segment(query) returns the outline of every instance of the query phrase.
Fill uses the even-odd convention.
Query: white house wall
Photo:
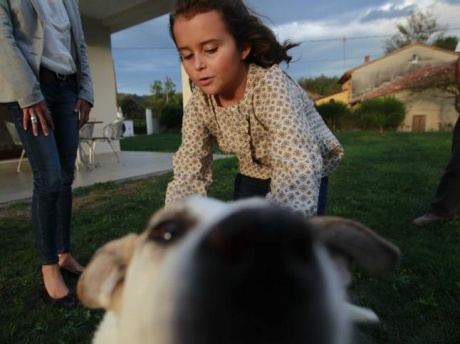
[[[111,47],[110,29],[102,24],[98,21],[88,18],[83,17],[82,19],[87,43],[90,66],[92,76],[95,95],[95,103],[90,115],[90,119],[104,122],[101,124],[95,124],[94,136],[102,136],[102,130],[105,125],[115,120],[117,111],[116,86],[116,82]],[[102,143],[97,145],[96,152],[98,154],[112,151],[110,146],[106,143]],[[117,146],[120,143],[116,142]]]
[[[394,96],[406,105],[406,116],[403,124],[400,129],[403,131],[413,131],[413,117],[419,115],[426,116],[426,131],[437,131],[441,129],[448,130],[452,129],[458,117],[458,114],[455,109],[454,104],[455,95],[450,95],[438,89],[434,89],[430,89],[419,92],[415,92],[410,90],[403,90],[395,93]]]
[[[182,84],[183,104],[184,109],[186,105],[190,99],[192,94],[189,81],[189,78],[182,65],[181,66],[181,78]]]

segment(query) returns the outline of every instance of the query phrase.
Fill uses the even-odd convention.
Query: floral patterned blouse
[[[238,159],[240,173],[253,178],[271,179],[270,190],[266,197],[275,202],[307,217],[315,215],[316,211],[321,177],[329,175],[337,169],[343,155],[343,148],[325,124],[303,89],[276,65],[266,69],[251,63],[249,70],[245,92],[242,101],[229,107],[222,107],[218,105],[214,96],[208,96],[196,87],[185,109],[182,132],[182,145],[173,157],[174,179],[167,187],[166,205],[193,194],[206,195],[212,182],[212,140],[216,141],[222,151],[235,154]]]

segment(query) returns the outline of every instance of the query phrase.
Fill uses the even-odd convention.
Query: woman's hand
[[[39,135],[38,127],[41,126],[43,134],[48,137],[50,127],[52,129],[54,129],[54,124],[45,100],[42,101],[29,107],[23,108],[23,126],[24,130],[28,130],[29,126],[32,128],[32,131],[35,136]]]
[[[81,128],[89,119],[89,114],[91,110],[92,105],[88,102],[87,101],[82,99],[78,99],[74,111],[79,112],[80,116],[79,124],[79,128]]]

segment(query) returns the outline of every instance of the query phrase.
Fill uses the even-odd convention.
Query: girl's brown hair
[[[298,45],[287,40],[283,44],[279,43],[274,34],[261,20],[257,14],[252,10],[241,0],[176,0],[169,17],[169,27],[170,35],[176,44],[173,29],[175,19],[179,16],[190,18],[198,14],[215,10],[219,12],[227,28],[234,38],[239,47],[251,46],[251,50],[246,60],[249,63],[254,63],[260,66],[267,68],[284,61],[288,64],[293,58],[287,54],[288,50]]]

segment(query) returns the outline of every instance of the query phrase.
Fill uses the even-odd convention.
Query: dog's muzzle
[[[180,310],[175,321],[181,337],[178,342],[191,344],[212,343],[228,344],[233,343],[308,343],[307,338],[313,338],[316,344],[333,343],[329,339],[330,334],[324,330],[324,326],[334,328],[337,320],[328,307],[328,288],[318,260],[312,238],[312,234],[308,229],[305,220],[274,207],[273,211],[254,209],[242,210],[233,214],[213,225],[198,244],[191,260],[188,280],[194,281],[183,298],[179,300]],[[189,312],[183,309],[194,310]]]

